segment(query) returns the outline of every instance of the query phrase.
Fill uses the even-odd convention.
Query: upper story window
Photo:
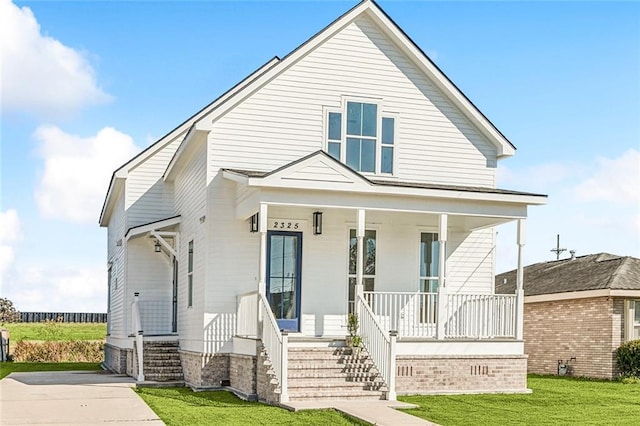
[[[347,101],[345,111],[329,111],[327,117],[327,152],[332,156],[357,171],[366,173],[387,174],[394,174],[395,126],[395,118],[380,113],[378,104],[362,102]]]

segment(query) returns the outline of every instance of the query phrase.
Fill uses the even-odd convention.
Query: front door
[[[269,231],[267,254],[268,258],[267,269],[267,297],[280,329],[290,331],[299,331],[300,298],[301,282],[302,232]]]

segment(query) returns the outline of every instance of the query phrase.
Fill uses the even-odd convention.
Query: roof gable
[[[295,64],[330,38],[360,17],[365,16],[371,20],[400,50],[441,92],[469,121],[496,149],[497,157],[512,156],[515,152],[515,148],[507,139],[433,62],[428,57],[380,7],[373,0],[364,0],[322,30],[286,56],[277,64],[247,85],[227,102],[214,110],[203,119],[211,122],[223,115]]]

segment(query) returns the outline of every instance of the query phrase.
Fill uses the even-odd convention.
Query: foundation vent
[[[473,365],[472,367],[471,365],[471,370],[470,374],[473,376],[487,375],[489,374],[489,370],[488,366],[477,365]]]
[[[402,377],[409,377],[413,376],[413,366],[398,366],[397,369],[397,376]]]

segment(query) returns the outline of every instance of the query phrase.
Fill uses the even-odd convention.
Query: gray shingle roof
[[[618,256],[606,253],[578,256],[574,260],[569,259],[539,263],[524,267],[524,288],[525,296],[604,289],[621,290],[640,290],[640,259],[627,256]],[[514,294],[516,285],[516,270],[497,275],[495,279],[495,291],[499,294]]]

